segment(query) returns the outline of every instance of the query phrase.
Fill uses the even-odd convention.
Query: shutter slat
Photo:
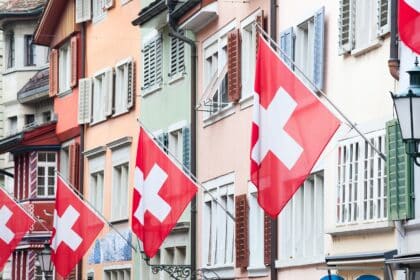
[[[49,57],[50,62],[49,67],[49,96],[52,97],[56,96],[58,92],[58,50],[56,49],[52,49],[50,53],[50,59]]]
[[[128,109],[132,108],[134,104],[135,92],[135,76],[136,78],[135,71],[135,63],[136,62],[132,61],[128,63],[127,68],[128,73],[127,98],[127,109]]]
[[[76,11],[75,18],[76,16],[75,21],[77,23],[79,23],[91,20],[91,1],[89,0],[76,0],[75,5],[75,10]]]
[[[338,22],[339,29],[339,54],[344,54],[352,50],[354,46],[354,32],[355,10],[355,5],[354,0],[339,0],[339,24]]]
[[[71,79],[70,84],[72,88],[77,86],[78,76],[78,38],[77,36],[73,36],[70,41],[71,61]]]
[[[322,8],[315,13],[314,18],[314,56],[313,77],[313,81],[316,86],[318,90],[322,90],[324,85],[324,26],[325,10],[323,6]]]
[[[90,122],[91,110],[91,101],[92,87],[92,83],[90,78],[86,78],[84,79],[80,79],[79,82],[79,87],[78,108],[78,123],[81,124],[85,124]]]
[[[230,102],[238,102],[241,97],[241,51],[240,30],[236,29],[228,34],[227,50],[228,56],[228,97]]]
[[[248,202],[246,193],[235,197],[235,238],[236,260],[236,267],[240,268],[244,268],[248,267],[249,263],[249,226],[248,228],[249,220],[249,209]]]

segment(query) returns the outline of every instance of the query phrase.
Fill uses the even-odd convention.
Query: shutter
[[[50,53],[49,64],[49,96],[52,97],[56,96],[58,92],[58,50],[56,49],[52,49]]]
[[[91,18],[91,0],[76,0],[75,2],[76,17],[75,22],[78,23],[84,22],[90,20]]]
[[[314,45],[313,43],[314,49],[314,54],[313,77],[313,81],[317,88],[317,90],[322,90],[324,85],[324,41],[325,43],[324,36],[324,28],[325,8],[323,7],[315,13],[314,18]]]
[[[91,118],[91,102],[92,86],[92,82],[90,78],[86,78],[84,79],[80,79],[79,82],[79,87],[78,108],[78,124],[85,124],[90,122]]]
[[[413,163],[409,156],[405,153],[405,146],[402,141],[400,128],[398,123],[395,119],[387,123],[386,144],[387,159],[386,164],[387,185],[388,207],[388,216],[390,220],[404,220],[413,218],[413,191],[412,189],[414,177],[413,167]]]
[[[256,16],[256,21],[255,19],[256,25],[257,25],[261,27],[265,32],[266,30],[266,28],[264,18],[264,12],[262,9],[260,14]],[[258,52],[258,48],[259,36],[260,32],[258,28],[256,30],[256,48],[256,52]]]
[[[390,0],[377,0],[377,36],[382,36],[386,34],[386,33],[390,31],[390,22],[389,24],[390,18]]]
[[[172,76],[185,70],[184,59],[184,42],[181,40],[174,37],[171,37],[170,44],[170,72],[169,76]],[[185,31],[180,31],[180,35],[184,35]]]
[[[107,9],[111,9],[109,8],[113,7],[114,3],[114,1],[112,0],[105,0],[105,8]]]
[[[127,89],[127,110],[128,110],[133,107],[134,103],[135,95],[135,65],[134,61],[131,61],[127,63],[128,79],[127,84],[128,82]]]
[[[104,74],[105,90],[106,91],[104,95],[105,100],[106,104],[105,103],[106,116],[108,116],[112,115],[113,111],[113,83],[114,77],[112,68],[107,68]]]
[[[151,86],[150,85],[151,81],[150,74],[151,69],[150,68],[150,54],[152,47],[149,45],[147,45],[143,50],[143,85],[142,89],[146,89]]]
[[[249,235],[248,231],[249,227],[249,208],[246,194],[242,194],[235,197],[235,238],[236,260],[236,268],[244,268],[248,267],[249,263]]]
[[[291,68],[293,69],[294,53],[294,37],[293,27],[290,27],[280,33],[280,47],[281,53],[280,51],[280,56],[285,63]]]
[[[241,49],[240,30],[236,29],[228,34],[227,50],[228,58],[228,97],[230,102],[238,102],[241,96]]]
[[[155,61],[155,73],[153,85],[158,84],[160,84],[162,81],[162,66],[163,56],[162,41],[162,37],[160,36],[156,39],[155,44],[155,51],[154,55]]]
[[[77,36],[73,36],[70,41],[71,61],[71,78],[70,85],[72,88],[77,86],[78,76],[78,38]]]
[[[339,0],[339,23],[338,21],[339,29],[339,54],[343,54],[349,52],[353,49],[354,45],[354,33],[355,11],[355,4],[354,0]]]
[[[270,266],[271,264],[271,234],[272,222],[271,217],[264,213],[264,263],[266,266]]]
[[[182,135],[183,155],[182,162],[184,166],[184,168],[187,168],[188,170],[189,171],[191,167],[191,137],[190,128],[187,126],[182,128]]]
[[[73,143],[69,145],[69,182],[77,189],[79,189],[78,178],[79,180],[79,159],[80,147],[78,143]]]
[[[167,153],[168,141],[168,133],[164,133],[166,132],[162,133],[157,136],[158,144],[164,151],[166,153]]]

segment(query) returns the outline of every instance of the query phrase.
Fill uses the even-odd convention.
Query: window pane
[[[46,161],[46,154],[44,153],[38,153],[38,161],[44,161],[42,162]]]

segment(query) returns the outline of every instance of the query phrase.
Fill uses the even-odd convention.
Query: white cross
[[[55,252],[61,243],[64,243],[75,252],[82,242],[82,238],[72,228],[79,218],[80,214],[72,205],[69,205],[62,216],[58,216],[57,211],[54,211],[54,219],[55,235],[51,243],[51,247]]]
[[[405,0],[405,2],[418,12],[420,13],[420,0]]]
[[[259,127],[259,138],[252,150],[251,155],[253,160],[260,164],[270,150],[290,171],[304,150],[284,129],[284,127],[290,118],[297,105],[296,101],[282,88],[279,88],[267,109],[260,105],[259,95],[255,93],[254,100],[254,106],[259,109],[259,112],[255,109],[254,121]]]
[[[157,164],[154,164],[145,181],[144,176],[141,170],[136,166],[135,173],[135,189],[141,194],[141,199],[139,204],[135,212],[134,216],[139,220],[142,225],[144,225],[144,215],[147,210],[161,222],[163,222],[170,212],[171,206],[158,194],[168,176]]]
[[[12,216],[14,214],[10,211],[9,207],[8,209],[4,204],[0,210],[0,239],[4,241],[8,245],[13,239],[15,235],[13,231],[10,230],[6,225]]]

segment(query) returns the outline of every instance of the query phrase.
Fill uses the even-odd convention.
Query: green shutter
[[[395,119],[387,123],[386,147],[387,151],[387,165],[386,163],[387,181],[388,211],[390,220],[404,220],[413,218],[413,197],[412,193],[413,179],[413,163],[406,153],[404,143],[402,142],[400,128],[398,123]]]

